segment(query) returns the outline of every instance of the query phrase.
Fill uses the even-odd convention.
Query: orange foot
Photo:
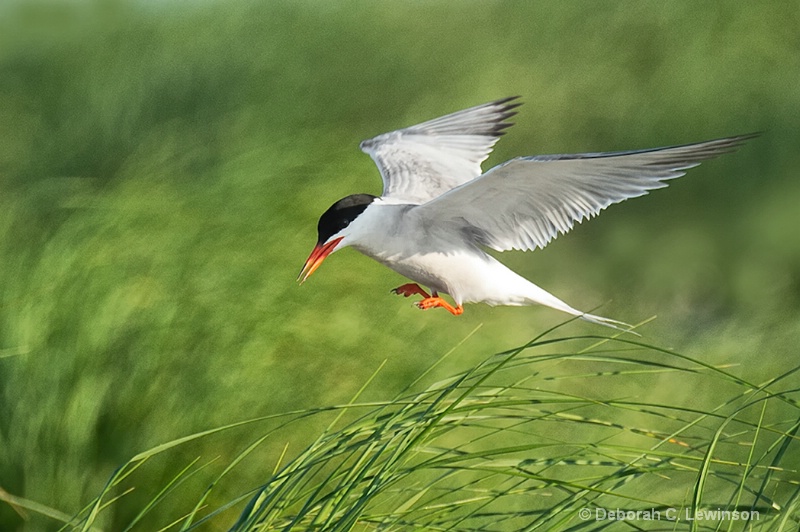
[[[446,309],[452,314],[457,316],[463,314],[463,307],[460,305],[453,307],[443,299],[440,297],[436,296],[434,297],[427,297],[421,301],[414,303],[417,307],[424,310],[437,307],[441,307]]]
[[[422,296],[425,298],[430,298],[431,296],[425,291],[416,283],[410,283],[399,286],[391,291],[392,293],[406,297],[417,294]]]

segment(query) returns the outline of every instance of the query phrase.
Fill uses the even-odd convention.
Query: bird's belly
[[[514,305],[525,304],[528,281],[518,275],[488,255],[478,253],[450,252],[414,253],[406,256],[398,255],[373,258],[400,274],[435,291],[448,294],[459,304],[466,302],[481,302],[493,305]]]

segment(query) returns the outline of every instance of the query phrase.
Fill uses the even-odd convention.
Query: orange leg
[[[409,283],[400,286],[396,288],[391,291],[392,293],[406,297],[417,294],[422,296],[425,298],[430,298],[431,296],[416,283]]]
[[[438,307],[444,308],[452,314],[457,316],[463,314],[463,307],[460,305],[454,307],[440,297],[435,296],[433,297],[427,297],[421,301],[415,303],[417,307],[423,310]]]

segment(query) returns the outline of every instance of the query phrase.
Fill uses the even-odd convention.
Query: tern
[[[462,315],[464,303],[485,303],[489,305],[544,305],[601,325],[627,330],[632,327],[623,322],[579,311],[506,267],[484,250],[533,250],[543,247],[581,221],[595,216],[608,206],[668,186],[664,181],[679,177],[700,162],[734,150],[756,134],[735,136],[685,145],[631,151],[531,156],[517,157],[483,172],[481,165],[510,124],[507,120],[521,104],[515,96],[480,105],[363,141],[359,147],[375,161],[383,181],[383,195],[352,194],[334,203],[318,220],[318,240],[298,277],[301,284],[313,274],[330,254],[349,246],[415,282],[396,287],[392,292],[407,297],[417,294],[423,298],[414,304],[421,309],[440,307],[455,315]],[[440,295],[449,294],[453,305]]]

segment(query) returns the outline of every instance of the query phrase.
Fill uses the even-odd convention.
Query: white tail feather
[[[631,333],[640,336],[640,335],[632,330],[634,326],[624,322],[591,314],[582,313],[578,316],[583,320],[602,325],[621,331]]]
[[[530,302],[543,305],[581,318],[586,321],[626,332],[632,332],[633,326],[624,322],[587,313],[575,309],[553,295],[530,282],[527,297]]]

